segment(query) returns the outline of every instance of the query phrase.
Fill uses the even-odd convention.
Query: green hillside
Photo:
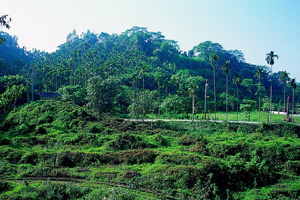
[[[204,113],[205,89],[205,83],[208,82],[207,97],[207,112],[215,112],[213,71],[215,71],[216,101],[216,111],[232,111],[241,110],[245,100],[254,100],[252,110],[258,110],[266,111],[270,109],[270,84],[272,79],[272,110],[285,111],[287,96],[290,96],[290,110],[296,112],[299,93],[299,88],[289,86],[291,82],[288,72],[280,71],[271,75],[269,67],[265,66],[258,66],[247,63],[242,52],[238,50],[225,50],[221,44],[208,41],[199,44],[187,52],[181,51],[176,41],[168,39],[159,32],[151,32],[143,27],[133,27],[120,34],[94,33],[90,31],[78,35],[75,30],[67,36],[66,42],[60,45],[58,50],[52,53],[38,52],[26,52],[27,60],[33,60],[29,63],[24,61],[18,65],[10,64],[2,74],[7,75],[19,74],[24,76],[24,83],[27,87],[27,99],[32,99],[32,91],[34,99],[38,99],[38,92],[59,92],[62,96],[62,100],[71,101],[81,106],[88,106],[93,112],[110,112],[118,115],[123,114],[128,114],[132,117],[139,118],[151,113],[168,116],[171,112],[186,115],[193,112],[192,105],[194,100],[195,113]],[[12,57],[17,51],[7,44],[12,42],[16,46],[17,39],[7,40],[0,48],[7,54],[0,54],[1,59],[8,63],[13,61]],[[101,95],[93,90],[98,89],[103,86]],[[212,64],[211,57],[216,54],[216,60]],[[115,89],[105,90],[107,86]],[[228,84],[228,93],[226,96],[226,88]],[[286,94],[284,99],[284,88]]]
[[[0,135],[0,177],[0,199],[157,199],[297,199],[300,194],[300,164],[299,159],[300,151],[299,126],[291,124],[238,124],[203,122],[154,122],[152,129],[150,124],[133,122],[107,116],[103,117],[94,117],[83,108],[73,104],[59,101],[37,101],[17,108],[1,116]]]

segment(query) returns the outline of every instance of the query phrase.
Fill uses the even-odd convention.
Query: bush
[[[139,136],[131,134],[125,133],[126,134],[121,134],[117,135],[115,139],[108,142],[107,144],[107,148],[111,150],[119,150],[134,149],[138,149],[153,148],[154,146],[154,145],[143,141],[143,139]]]
[[[4,192],[12,190],[14,187],[14,185],[12,183],[5,181],[0,180],[0,194]]]

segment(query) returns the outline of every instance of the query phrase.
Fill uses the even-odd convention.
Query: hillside
[[[209,85],[207,92],[207,110],[213,112],[214,108],[213,73],[210,56],[215,53],[219,59],[215,61],[216,75],[216,105],[218,111],[226,111],[226,81],[223,67],[227,60],[229,64],[228,79],[228,111],[235,111],[244,100],[255,100],[254,110],[259,110],[259,96],[261,100],[261,110],[269,110],[270,79],[272,79],[273,89],[273,110],[285,110],[284,106],[283,93],[284,84],[289,85],[280,80],[281,72],[275,73],[271,77],[269,68],[265,66],[257,66],[246,63],[243,53],[237,50],[225,50],[220,44],[207,41],[199,44],[187,52],[182,52],[176,41],[167,39],[159,32],[151,32],[143,27],[133,27],[119,35],[103,33],[98,34],[88,31],[79,35],[74,31],[67,36],[65,43],[61,44],[56,52],[49,54],[38,52],[32,54],[33,61],[19,68],[14,68],[13,72],[5,71],[6,75],[18,73],[25,77],[28,87],[27,94],[31,93],[32,82],[34,90],[34,98],[38,99],[38,92],[59,92],[64,100],[71,101],[79,105],[97,105],[90,99],[100,99],[110,103],[109,107],[110,113],[121,114],[129,114],[136,117],[141,117],[141,113],[151,114],[154,106],[154,113],[158,115],[174,112],[187,114],[192,112],[192,95],[195,100],[195,113],[204,113],[204,102],[205,84],[207,80]],[[101,97],[90,96],[98,84],[102,84],[112,82],[111,87],[119,87],[113,94],[109,93]],[[292,87],[286,87],[286,96],[292,97]],[[300,90],[296,88],[294,101],[297,102]],[[259,68],[262,68],[261,79],[256,75]],[[99,112],[103,108],[91,108]],[[153,104],[143,101],[148,98]],[[7,55],[7,62],[12,60]],[[233,80],[240,80],[235,84]],[[146,105],[148,110],[142,109]],[[102,99],[110,96],[110,99]],[[98,101],[98,105],[104,105]]]
[[[193,123],[183,122],[155,122],[152,127],[148,124],[125,121],[107,116],[103,117],[94,117],[83,108],[73,104],[59,101],[37,101],[14,109],[10,112],[1,115],[0,134],[0,177],[0,199],[150,199],[297,199],[300,194],[300,150],[299,127],[292,124],[266,124],[256,125],[202,122]]]

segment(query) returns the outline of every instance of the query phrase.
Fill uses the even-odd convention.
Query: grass
[[[252,111],[250,115],[250,121],[257,122],[268,123],[269,116],[269,112],[264,112]],[[249,117],[248,113],[243,112],[239,112],[237,117],[237,112],[229,112],[228,111],[227,116],[228,121],[236,121],[238,116],[238,121],[248,121]],[[188,114],[188,118],[186,116],[183,118],[181,114],[176,114],[174,118],[174,115],[167,115],[167,116],[162,114],[160,119],[186,119],[192,119],[192,114],[190,113]],[[286,115],[278,114],[271,114],[271,122],[283,122],[283,119],[286,119]],[[226,121],[226,112],[217,112],[217,119],[220,120]],[[300,117],[296,116],[294,116],[294,121],[297,125],[298,124],[300,123]],[[202,119],[203,116],[204,118],[204,114],[195,114],[195,119]],[[151,119],[153,115],[149,114],[145,116],[147,117],[145,118]],[[211,120],[211,117],[215,117],[213,113],[212,113],[208,115]],[[153,118],[155,119],[159,119],[157,114],[155,114]],[[127,118],[128,118],[128,116],[122,115],[122,117]],[[290,117],[292,117],[291,114]]]
[[[188,122],[155,122],[152,129],[150,124],[124,121],[116,118],[107,117],[97,118],[91,116],[79,107],[60,102],[40,101],[17,108],[6,115],[1,116],[0,132],[0,175],[2,179],[0,183],[0,199],[143,199],[264,199],[271,198],[292,199],[300,194],[299,182],[300,178],[300,151],[299,126],[290,123],[272,124],[244,124],[201,122],[194,123]],[[40,108],[44,108],[46,112],[39,112]],[[58,113],[65,117],[56,118]],[[31,110],[37,110],[38,115]],[[130,172],[136,175],[129,176]],[[53,118],[52,122],[46,121]],[[25,123],[26,127],[20,128]]]

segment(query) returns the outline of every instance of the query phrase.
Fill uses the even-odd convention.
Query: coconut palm
[[[295,97],[294,93],[295,95],[295,90],[297,87],[296,79],[295,78],[291,79],[290,84],[290,85],[292,88],[293,92],[292,107],[292,121],[294,121],[294,117],[293,119],[294,113],[294,95]]]
[[[215,112],[215,120],[216,118],[216,89],[215,74],[215,66],[216,68],[215,63],[218,59],[219,61],[219,56],[218,58],[217,54],[213,53],[210,57],[211,64],[213,68],[213,75],[214,91],[214,96]]]
[[[280,82],[281,80],[284,86],[284,112],[286,108],[286,100],[285,102],[286,98],[286,83],[290,80],[289,73],[286,72],[288,71],[283,71],[280,76]]]
[[[237,120],[238,122],[238,118],[239,106],[239,102],[238,104],[239,100],[238,93],[239,89],[238,91],[239,87],[238,87],[241,83],[241,77],[236,73],[235,72],[235,77],[233,78],[233,82],[236,86],[236,90],[237,94],[236,92],[237,106]]]
[[[262,75],[264,72],[263,73],[263,68],[261,67],[259,68],[258,68],[256,73],[255,76],[257,76],[259,81],[258,96],[259,94],[259,106],[258,104],[259,112],[259,121],[260,123],[261,108],[261,92],[260,94],[261,90],[261,81]]]
[[[271,79],[270,94],[270,107],[269,120],[271,123],[271,119],[272,103],[272,80],[273,76],[272,71],[272,67],[274,64],[274,58],[277,58],[278,60],[278,55],[276,55],[275,56],[274,51],[270,51],[270,53],[267,53],[266,56],[267,56],[266,59],[267,63],[270,65],[271,71]]]
[[[227,60],[224,66],[222,66],[223,73],[226,75],[226,120],[228,120],[228,74],[231,68],[230,64],[229,66],[230,60]]]

